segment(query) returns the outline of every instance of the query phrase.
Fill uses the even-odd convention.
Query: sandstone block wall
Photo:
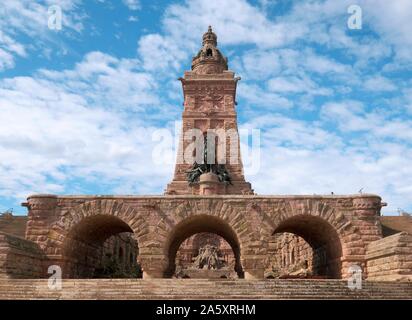
[[[397,280],[408,280],[412,281],[412,235],[406,232],[402,232],[373,242],[368,245],[366,258],[367,262],[368,280],[386,281]]]
[[[0,232],[2,232],[23,238],[25,237],[25,233],[27,220],[27,216],[16,216],[11,213],[7,212],[2,214],[0,212]]]
[[[0,232],[0,278],[39,278],[44,274],[43,265],[44,257],[41,250],[39,249],[38,245],[33,242]]]
[[[26,238],[38,244],[46,254],[50,263],[58,264],[65,260],[63,249],[74,230],[94,230],[112,235],[110,227],[117,232],[134,232],[140,250],[138,260],[147,277],[164,277],[166,272],[173,267],[175,246],[188,237],[199,232],[211,232],[221,235],[236,248],[241,267],[249,278],[263,278],[267,262],[268,248],[271,238],[275,232],[284,232],[301,233],[310,238],[318,239],[317,244],[327,243],[332,236],[342,248],[328,248],[331,253],[342,251],[333,267],[345,278],[347,269],[353,263],[366,267],[365,256],[367,244],[381,237],[381,227],[379,221],[379,213],[381,205],[380,197],[372,195],[336,196],[268,196],[246,195],[200,196],[69,196],[38,195],[29,197],[27,204],[29,211]]]

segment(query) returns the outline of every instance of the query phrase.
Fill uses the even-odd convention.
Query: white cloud
[[[368,13],[369,20],[374,30],[378,32],[384,42],[391,44],[395,47],[395,51],[396,57],[400,62],[404,62],[410,65],[411,64],[412,46],[412,39],[410,31],[412,28],[412,2],[408,0],[387,1],[383,0],[364,0],[363,6],[365,11]]]
[[[144,36],[139,40],[138,47],[139,53],[143,60],[144,68],[149,71],[153,71],[162,70],[171,73],[171,69],[175,71],[179,69],[183,60],[188,58],[188,53],[185,51],[185,47],[181,48],[179,41],[176,41],[168,37],[165,37],[158,34],[150,34],[145,36]]]
[[[47,70],[41,70],[40,74],[44,77],[53,81],[58,81],[64,89],[79,93],[84,98],[100,106],[110,108],[120,109],[131,108],[130,110],[144,110],[146,105],[157,106],[159,102],[157,95],[154,93],[157,88],[157,83],[151,74],[139,71],[140,65],[140,61],[133,59],[118,59],[112,56],[99,52],[92,52],[87,54],[81,62],[77,64],[74,69],[59,72]]]
[[[274,92],[287,93],[310,93],[314,95],[329,95],[333,92],[329,89],[325,88],[320,88],[313,80],[306,76],[300,77],[291,76],[287,77],[279,77],[273,78],[268,81],[268,89]]]
[[[14,68],[16,57],[27,57],[29,49],[45,50],[41,43],[46,42],[53,43],[56,33],[48,29],[48,8],[52,5],[58,5],[62,10],[63,15],[62,28],[62,33],[68,33],[72,31],[79,33],[83,28],[82,19],[85,17],[79,7],[81,0],[44,0],[35,2],[22,0],[15,0],[11,1],[3,1],[0,13],[0,48],[4,52],[8,53],[8,59],[13,61],[6,63],[0,61],[0,71],[3,64],[3,69]],[[28,36],[33,41],[29,44],[23,44],[19,39],[20,35]]]
[[[347,34],[346,21],[349,16],[345,10],[354,2],[350,0],[334,1],[336,0],[325,0],[327,1],[298,2],[289,16],[285,18],[288,21],[300,21],[310,31],[306,36],[315,41],[330,47],[335,47],[345,49],[351,54],[356,56],[359,61],[358,64],[364,65],[371,61],[380,60],[384,58],[389,58],[394,51],[396,64],[392,64],[392,67],[411,66],[410,56],[412,55],[412,38],[410,34],[412,27],[412,2],[408,0],[387,1],[383,0],[360,0],[357,4],[363,9],[363,24],[377,34],[379,38],[363,36],[359,37]],[[337,24],[336,21],[342,21],[341,25]]]
[[[328,120],[336,121],[338,128],[342,131],[363,131],[371,129],[372,124],[371,119],[367,119],[363,117],[364,108],[363,104],[357,101],[346,101],[344,102],[329,102],[322,106],[321,112],[321,116],[325,117]]]
[[[405,109],[407,113],[412,114],[412,88],[408,88],[403,90],[402,95],[403,99],[402,104]]]
[[[124,183],[130,185],[130,190],[141,193],[152,189],[154,179],[157,188],[161,188],[172,171],[172,166],[150,166],[154,171],[147,170],[147,163],[152,163],[151,152],[154,145],[151,138],[153,131],[157,129],[155,125],[158,112],[154,112],[153,120],[148,112],[162,108],[162,120],[168,119],[167,104],[161,103],[155,92],[150,75],[135,70],[135,60],[120,59],[98,52],[91,52],[73,70],[60,71],[43,70],[32,77],[17,77],[0,80],[0,112],[2,116],[2,125],[0,129],[0,152],[2,159],[0,163],[0,195],[22,200],[29,194],[35,192],[70,193],[74,191],[85,192],[82,187],[67,188],[72,182],[78,180],[98,184],[98,179],[102,183],[108,185],[106,189],[115,189]]]
[[[409,164],[412,160],[412,150],[406,145],[384,142],[378,132],[371,130],[355,140],[343,139],[333,132],[322,128],[323,124],[298,120],[279,115],[251,118],[244,126],[251,128],[262,128],[262,134],[261,167],[258,173],[250,174],[246,166],[246,177],[251,181],[256,192],[260,194],[329,194],[333,192],[337,194],[356,194],[362,187],[364,193],[374,193],[380,195],[390,205],[382,210],[387,213],[394,213],[398,207],[409,208],[412,200],[410,189],[412,182],[412,168]]]
[[[166,11],[166,15],[164,21],[165,28],[176,39],[188,38],[194,41],[198,40],[197,35],[206,31],[208,24],[212,25],[214,29],[219,35],[219,41],[226,45],[235,44],[255,44],[260,47],[275,47],[287,44],[293,41],[303,34],[304,30],[298,24],[285,22],[276,23],[268,18],[258,7],[252,6],[249,2],[241,0],[231,0],[222,2],[218,0],[205,1],[201,0],[196,0],[192,1],[188,1],[183,5],[172,5]]]
[[[161,68],[172,67],[173,69],[180,68],[183,62],[189,58],[190,54],[194,54],[200,47],[200,37],[207,29],[208,25],[212,25],[218,36],[218,42],[223,45],[232,45],[253,44],[261,49],[277,47],[292,43],[305,32],[300,25],[294,22],[276,22],[271,20],[258,8],[243,0],[229,0],[224,2],[217,0],[196,0],[187,1],[183,4],[174,4],[167,8],[161,25],[165,35],[151,34],[143,37],[139,42],[139,53],[148,68]],[[250,57],[254,60],[259,57]]]
[[[336,135],[322,128],[319,123],[312,123],[309,127],[305,121],[301,121],[276,113],[272,113],[253,118],[241,126],[249,129],[258,128],[264,131],[264,135],[262,137],[262,142],[264,146],[279,145],[283,145],[287,144],[293,148],[301,148],[302,146],[307,149],[319,149],[333,145],[334,147],[343,146],[340,138]]]
[[[367,90],[372,91],[376,91],[380,92],[387,91],[393,91],[397,89],[397,87],[387,78],[380,76],[376,76],[374,77],[368,78],[364,84],[364,88]]]
[[[287,109],[293,106],[292,102],[276,93],[271,92],[264,90],[260,87],[256,85],[245,82],[240,82],[237,92],[240,99],[244,99],[251,105],[250,111],[258,113],[264,110],[260,108],[283,109]]]
[[[253,50],[248,51],[240,57],[236,57],[235,61],[231,63],[231,67],[235,70],[240,74],[246,76],[248,80],[262,80],[267,78],[278,73],[281,69],[281,62],[279,54],[276,50]]]
[[[328,73],[334,73],[332,74],[341,73],[347,73],[351,72],[351,68],[348,66],[341,63],[335,61],[329,58],[311,53],[305,54],[304,61],[305,66],[307,70],[315,72],[324,75]]]
[[[131,10],[137,10],[141,9],[141,5],[139,0],[123,0],[123,3]]]
[[[0,71],[14,67],[14,59],[12,55],[8,52],[0,48]]]
[[[25,47],[22,44],[18,43],[13,39],[2,31],[0,29],[0,45],[6,48],[11,52],[24,57],[27,55]]]
[[[375,137],[393,139],[403,142],[412,143],[412,131],[409,129],[412,128],[412,119],[397,117],[386,115],[378,109],[374,109],[371,111],[367,111],[361,103],[356,101],[347,101],[343,102],[330,102],[322,106],[321,114],[325,119],[334,121],[342,132],[368,132]]]

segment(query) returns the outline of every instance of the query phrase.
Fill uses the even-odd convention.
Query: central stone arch
[[[204,232],[216,234],[225,239],[230,245],[233,251],[235,258],[235,270],[239,277],[243,277],[243,271],[241,263],[241,252],[239,240],[235,232],[227,222],[222,219],[215,216],[207,215],[194,215],[185,219],[173,228],[168,237],[165,248],[165,253],[168,257],[168,266],[166,272],[166,276],[172,276],[175,269],[175,260],[177,251],[184,240],[195,234]]]
[[[236,257],[236,271],[247,279],[263,277],[263,268],[258,264],[265,259],[261,255],[260,235],[252,227],[244,205],[227,201],[221,199],[199,198],[185,201],[175,207],[170,216],[172,220],[168,223],[165,234],[167,234],[164,246],[164,254],[167,261],[167,265],[165,269],[165,274],[169,274],[174,267],[173,258],[180,243],[184,238],[199,232],[209,232],[217,234],[221,236],[231,245]],[[260,271],[262,275],[256,275]]]

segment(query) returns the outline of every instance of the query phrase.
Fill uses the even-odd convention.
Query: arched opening
[[[130,226],[119,218],[114,216],[102,215],[95,215],[83,219],[70,230],[66,236],[63,245],[62,255],[63,261],[63,276],[66,278],[124,278],[141,277],[140,268],[136,260],[138,253],[138,243]],[[130,252],[130,259],[126,258]]]
[[[197,215],[188,218],[178,224],[170,234],[166,247],[166,254],[168,257],[168,267],[166,273],[166,277],[179,277],[184,278],[187,276],[191,278],[210,278],[215,277],[220,278],[224,275],[227,277],[243,277],[243,272],[240,260],[240,245],[237,236],[231,227],[223,220],[214,216],[202,215]],[[179,265],[179,256],[185,255],[185,244],[193,244],[192,248],[198,248],[197,252],[192,254],[191,258],[192,268],[188,268],[183,265]],[[220,241],[219,245],[212,241]],[[188,255],[184,259],[188,262]]]
[[[213,52],[211,48],[208,48],[206,51],[206,56],[208,57],[212,57],[213,56]]]
[[[300,215],[289,218],[280,223],[274,231],[269,244],[270,262],[271,271],[279,277],[302,277],[341,278],[341,266],[342,248],[339,236],[335,228],[322,218],[314,216],[304,215]]]

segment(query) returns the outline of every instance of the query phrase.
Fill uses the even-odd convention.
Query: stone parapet
[[[44,271],[42,265],[43,265],[44,257],[41,250],[36,243],[0,232],[0,278],[37,278],[42,277]]]

